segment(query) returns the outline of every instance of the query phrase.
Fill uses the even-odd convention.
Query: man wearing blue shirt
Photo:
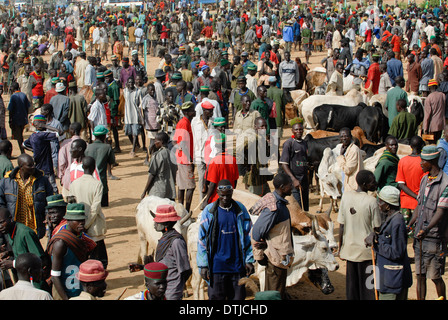
[[[10,98],[10,101],[8,106],[9,116],[9,123],[11,130],[12,135],[12,139],[17,140],[21,153],[22,154],[26,152],[22,144],[23,142],[23,132],[24,128],[28,123],[28,111],[30,107],[30,103],[27,97],[24,93],[19,91],[19,83],[15,82],[11,84],[11,89],[13,93]]]
[[[395,54],[391,51],[387,52],[389,60],[387,62],[387,72],[389,75],[390,81],[391,79],[392,86],[396,86],[395,79],[398,75],[399,76],[403,77],[403,66],[401,60],[399,60],[395,58]]]

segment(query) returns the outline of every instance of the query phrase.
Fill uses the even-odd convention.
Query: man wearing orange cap
[[[435,137],[427,142],[431,143],[436,143],[441,137],[445,124],[445,99],[446,101],[445,93],[438,91],[437,92],[438,84],[436,79],[432,79],[428,81],[429,92],[430,92],[424,103],[424,117],[422,125],[423,133],[431,134]]]
[[[165,264],[158,262],[152,262],[144,265],[144,272],[145,284],[146,290],[140,292],[132,296],[125,298],[125,300],[166,300],[165,294],[167,287],[167,280],[168,268]]]
[[[83,289],[79,296],[70,298],[70,300],[98,300],[97,297],[103,297],[105,294],[107,286],[105,279],[106,279],[108,275],[108,271],[104,269],[103,265],[99,260],[89,259],[81,264],[78,272],[76,275],[76,277],[79,281]]]

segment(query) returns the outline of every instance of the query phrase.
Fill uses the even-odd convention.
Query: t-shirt
[[[239,238],[237,222],[237,215],[233,206],[228,210],[222,208],[218,205],[218,213],[217,217],[218,231],[217,248],[213,258],[212,273],[240,273],[243,268],[242,259],[240,255],[238,242]]]
[[[207,168],[206,176],[206,180],[217,185],[221,180],[225,179],[229,180],[234,188],[236,187],[235,182],[239,179],[239,174],[238,167],[236,163],[236,158],[228,154],[224,153],[220,153],[213,158]],[[209,202],[210,204],[218,199],[218,195],[215,189],[210,197]]]
[[[407,156],[399,160],[396,179],[396,183],[405,183],[408,188],[418,195],[421,179],[425,174],[421,168],[420,163],[422,159],[418,156]],[[401,208],[406,209],[415,209],[417,206],[417,200],[412,197],[408,195],[403,191],[401,191],[400,196],[400,204]]]
[[[179,148],[176,152],[176,159],[178,164],[190,164],[193,158],[193,135],[191,126],[191,122],[185,117],[184,117],[177,123],[173,140],[176,142]]]
[[[307,174],[307,167],[308,169],[307,159],[308,151],[307,142],[303,140],[299,141],[295,139],[291,138],[284,143],[282,152],[279,163],[288,165],[291,171],[296,178],[300,180],[304,178]]]

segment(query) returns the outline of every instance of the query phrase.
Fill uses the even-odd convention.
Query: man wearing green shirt
[[[396,104],[397,112],[398,110],[398,115],[394,119],[390,128],[388,134],[397,138],[397,140],[410,140],[412,137],[417,135],[418,131],[418,126],[415,115],[407,111],[406,106],[406,101],[403,99],[399,99]]]
[[[265,120],[266,120],[267,124],[266,132],[266,136],[269,136],[271,128],[275,129],[275,121],[270,121],[270,115],[272,104],[271,106],[268,102],[267,95],[267,91],[266,87],[262,85],[263,86],[258,86],[257,91],[258,98],[254,100],[251,104],[251,109],[258,111]]]
[[[111,171],[111,167],[115,164],[115,155],[110,145],[105,142],[109,130],[102,125],[97,125],[94,129],[93,135],[95,136],[95,140],[90,144],[87,147],[85,151],[85,155],[94,158],[97,166],[99,176],[101,181],[103,185],[103,197],[101,203],[101,207],[108,207],[109,203],[108,196],[108,175],[110,180],[115,180],[119,179],[112,175]]]
[[[396,176],[398,168],[399,157],[396,155],[398,150],[398,142],[396,138],[392,136],[388,136],[390,137],[386,138],[385,145],[386,149],[381,156],[375,168],[374,174],[376,181],[378,185],[378,191],[380,191],[383,187],[387,185],[397,187]]]
[[[399,99],[403,99],[406,101],[406,105],[409,105],[408,96],[405,90],[403,90],[405,83],[405,79],[401,76],[397,76],[395,79],[396,86],[391,89],[387,92],[385,105],[388,111],[388,117],[389,125],[391,128],[393,120],[398,113],[396,106],[396,104]]]
[[[107,96],[109,96],[110,100],[109,106],[111,114],[111,122],[110,127],[114,138],[115,144],[114,153],[120,153],[121,151],[119,143],[118,129],[117,128],[119,124],[118,108],[120,101],[120,89],[117,82],[114,79],[112,70],[106,70],[104,73],[105,81],[108,86],[107,92]]]
[[[270,86],[267,91],[267,97],[272,100],[275,104],[277,115],[275,119],[276,124],[278,131],[278,135],[279,139],[282,138],[284,117],[285,107],[284,91],[276,86],[277,78],[274,76],[269,77],[269,82]]]
[[[37,235],[32,229],[21,223],[14,221],[10,212],[7,208],[0,208],[0,231],[4,236],[11,249],[11,251],[2,252],[0,265],[3,270],[14,268],[14,258],[15,258],[24,253],[33,253],[45,261],[49,262],[45,258],[46,255]],[[35,281],[34,286],[39,289],[43,286],[43,282],[36,283]]]
[[[254,93],[247,86],[247,80],[245,76],[242,75],[237,78],[237,86],[232,92],[229,98],[229,101],[232,105],[232,116],[235,117],[236,113],[242,109],[242,103],[241,101],[243,96],[247,95],[250,97],[250,101],[252,101],[256,100],[256,97]]]

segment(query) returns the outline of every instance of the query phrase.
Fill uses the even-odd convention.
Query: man
[[[265,275],[265,291],[273,290],[279,291],[283,299],[287,299],[286,286],[287,270],[291,266],[294,258],[294,252],[291,227],[290,222],[290,214],[285,197],[291,195],[293,187],[291,177],[285,173],[279,173],[274,178],[273,182],[275,190],[261,198],[250,210],[251,214],[259,215],[258,220],[254,223],[251,234],[251,242],[254,249],[254,258],[260,264],[266,266]]]
[[[216,154],[207,165],[204,179],[207,186],[200,185],[205,192],[206,189],[205,200],[201,208],[201,209],[205,208],[205,204],[214,202],[218,199],[217,186],[220,181],[224,179],[230,181],[233,188],[236,188],[237,182],[239,175],[237,163],[235,157],[227,152],[226,145],[226,135],[222,133],[218,133],[214,137]]]
[[[339,49],[334,49],[332,55],[329,55],[321,60],[321,64],[326,70],[327,78],[326,76],[327,81],[329,81],[336,67],[336,63],[337,63],[339,59],[340,51]]]
[[[448,173],[448,124],[446,124],[444,128],[444,135],[439,141],[437,145],[438,149],[442,152],[439,158],[439,166],[447,175]]]
[[[94,158],[87,156],[82,159],[82,165],[84,172],[82,176],[71,183],[69,195],[76,198],[77,203],[84,203],[86,210],[86,217],[85,225],[86,233],[96,244],[96,248],[90,253],[90,258],[98,260],[102,263],[104,268],[107,269],[108,263],[108,257],[104,239],[107,231],[106,220],[101,207],[101,201],[103,197],[103,184],[95,178],[93,177],[96,167],[96,163]]]
[[[407,72],[408,74],[408,80],[406,83],[406,92],[408,92],[413,95],[418,95],[419,87],[419,82],[423,75],[422,74],[422,69],[419,62],[415,60],[415,55],[411,53],[407,56],[408,64]]]
[[[0,266],[2,270],[6,270],[15,268],[15,264],[14,260],[18,258],[21,254],[30,253],[34,254],[44,263],[48,262],[46,255],[37,235],[35,231],[21,223],[13,220],[13,218],[10,212],[7,208],[0,208],[0,219],[2,227],[0,229],[0,233],[4,236],[6,243],[4,244],[5,248],[1,255],[1,259]],[[33,286],[37,289],[46,289],[45,282],[41,282],[38,278]]]
[[[397,85],[396,84],[396,77],[401,76],[399,77],[403,77],[403,66],[401,60],[396,59],[393,51],[388,51],[387,55],[389,60],[387,62],[387,71],[391,80],[393,86]]]
[[[64,217],[67,221],[66,227],[54,235],[50,240],[47,249],[52,258],[51,277],[53,284],[53,298],[56,300],[67,300],[72,297],[79,296],[82,290],[79,281],[72,275],[74,267],[79,268],[80,265],[87,260],[90,253],[96,246],[95,242],[89,238],[85,236],[83,232],[85,225],[86,216],[85,211],[85,205],[81,203],[69,203],[67,206],[67,212]]]
[[[14,167],[10,159],[11,159],[12,151],[12,145],[10,141],[8,140],[1,140],[0,143],[0,179],[2,179],[5,177],[6,173],[14,169]]]
[[[399,158],[397,155],[398,147],[398,143],[397,139],[393,136],[388,136],[385,141],[385,150],[379,159],[375,167],[374,175],[378,186],[378,192],[385,186],[389,185],[395,187],[397,186],[396,180],[396,176],[398,167]]]
[[[335,69],[330,78],[327,87],[326,92],[334,92],[335,94],[336,95],[341,96],[344,94],[343,85],[343,64],[339,62],[336,65]]]
[[[278,131],[278,139],[281,139],[283,135],[283,125],[285,122],[285,107],[286,101],[292,100],[290,94],[288,90],[278,88],[276,84],[278,79],[274,76],[269,76],[269,87],[267,90],[267,97],[274,102],[275,106],[275,110],[276,114],[275,121],[276,127]]]
[[[398,142],[403,140],[406,142],[418,133],[418,126],[417,121],[415,116],[407,111],[406,101],[403,99],[398,99],[396,106],[398,114],[394,119],[390,128],[388,134],[397,138]]]
[[[134,78],[135,81],[135,79],[137,74],[135,69],[134,66],[130,65],[129,59],[128,57],[124,57],[122,61],[122,68],[120,72],[120,76],[119,80],[121,85],[122,85],[123,90],[126,86],[127,82],[129,78]]]
[[[213,114],[215,107],[211,102],[207,101],[203,101],[200,105],[201,105],[201,113],[196,112],[196,116],[192,119],[191,124],[193,135],[194,157],[194,162],[197,167],[198,173],[198,177],[199,191],[200,199],[202,200],[204,196],[203,188],[204,184],[204,178],[206,170],[207,163],[205,162],[204,153],[205,144],[207,140],[210,133],[209,128],[211,129],[212,120]]]
[[[369,191],[373,192],[377,190],[377,185],[374,174],[367,170],[360,170],[356,176],[356,180],[358,187],[354,190],[346,190],[343,194],[337,220],[340,224],[339,249],[339,254],[340,258],[346,260],[346,296],[347,300],[374,300],[374,288],[369,279],[372,275],[372,271],[368,271],[372,266],[372,257],[371,250],[365,246],[364,239],[376,228],[380,227],[381,223],[380,209],[379,209],[376,198],[366,193]]]
[[[5,289],[0,292],[0,300],[53,300],[51,294],[45,291],[38,289],[33,286],[33,283],[42,281],[42,261],[36,254],[30,253],[24,253],[15,258],[15,269],[17,272],[17,276],[18,280],[13,287]]]
[[[195,187],[194,172],[194,161],[193,134],[191,124],[192,119],[195,117],[196,113],[194,104],[190,101],[182,104],[181,108],[184,116],[177,124],[174,134],[173,141],[175,143],[176,153],[176,162],[178,166],[176,177],[176,183],[178,187],[178,201],[183,204],[185,198],[185,208],[189,212]]]
[[[415,272],[417,276],[417,300],[424,300],[426,297],[426,278],[431,279],[435,285],[437,296],[446,300],[446,288],[445,283],[442,277],[444,270],[446,255],[446,235],[447,221],[445,217],[448,201],[447,197],[448,193],[448,177],[439,167],[438,163],[440,152],[435,145],[424,146],[420,155],[421,159],[421,168],[425,174],[421,180],[419,191],[417,198],[418,204],[408,225],[408,230],[415,224],[414,232],[415,236],[413,244],[415,255]]]
[[[379,66],[379,60],[380,56],[377,54],[373,54],[372,56],[372,60],[373,62],[368,69],[366,82],[365,83],[365,89],[369,92],[373,93],[374,95],[379,93],[378,92],[379,85],[381,74]]]
[[[143,271],[144,269],[145,286],[146,290],[140,292],[132,296],[125,298],[125,300],[165,300],[165,294],[167,287],[167,280],[168,268],[165,264],[158,262],[152,262],[145,265]]]
[[[425,50],[421,52],[420,57],[419,63],[420,63],[422,70],[422,76],[419,83],[419,91],[421,92],[422,96],[423,97],[427,97],[429,93],[429,87],[428,85],[430,80],[434,78],[434,62],[428,55],[428,54],[427,50]]]
[[[103,185],[103,194],[101,202],[101,207],[109,207],[109,198],[108,175],[110,179],[116,180],[117,178],[112,175],[111,168],[115,163],[115,155],[110,144],[106,143],[106,138],[109,131],[107,128],[101,125],[95,127],[93,134],[95,136],[95,140],[90,144],[87,147],[85,151],[85,155],[94,158],[96,163],[96,167],[101,181]]]
[[[398,167],[396,176],[396,180],[400,194],[400,207],[406,224],[408,224],[414,211],[417,206],[417,196],[418,196],[421,178],[423,177],[424,173],[420,165],[421,160],[420,157],[421,151],[425,144],[422,138],[416,135],[410,139],[410,144],[412,151],[412,153],[400,159],[398,163]]]
[[[61,145],[58,156],[58,176],[61,182],[62,188],[62,194],[65,198],[68,194],[70,183],[70,166],[72,162],[72,159],[70,151],[72,142],[78,139],[81,139],[80,135],[82,129],[81,124],[77,122],[72,122],[69,127],[69,134],[71,138],[64,140]]]
[[[342,188],[342,192],[350,190],[353,191],[357,190],[358,186],[356,178],[358,172],[364,169],[364,166],[361,151],[357,145],[352,140],[352,136],[350,128],[342,128],[339,133],[340,137],[341,145],[342,143],[340,154],[337,158],[337,162],[342,171],[343,183]]]
[[[23,224],[29,227],[35,231],[40,239],[44,237],[45,233],[45,227],[44,223],[45,217],[45,207],[47,204],[46,197],[53,194],[53,189],[47,178],[43,175],[42,171],[36,169],[33,158],[27,154],[23,154],[18,157],[18,166],[13,169],[5,178],[0,180],[0,207],[8,208],[10,213],[14,212],[14,220]],[[40,189],[44,192],[35,192]]]
[[[242,96],[241,101],[241,110],[237,111],[234,117],[233,129],[234,133],[239,134],[244,134],[244,132],[253,128],[256,118],[261,117],[261,115],[258,111],[251,108],[251,104],[253,100],[252,100],[250,96],[246,94],[246,95]]]
[[[142,200],[147,194],[169,199],[174,201],[176,197],[175,180],[176,168],[177,170],[176,164],[171,161],[170,156],[170,152],[168,148],[169,137],[167,133],[162,131],[156,134],[153,147],[154,151],[151,155],[148,171],[148,179],[144,190],[141,196]]]
[[[445,125],[445,107],[446,97],[444,92],[437,91],[438,83],[436,79],[432,79],[428,82],[428,86],[430,91],[424,102],[424,116],[422,126],[423,133],[433,135],[433,138],[428,140],[429,143],[436,144],[442,135],[442,131]]]
[[[108,272],[103,266],[100,261],[93,259],[89,259],[81,264],[79,267],[79,271],[77,272],[76,277],[79,281],[82,287],[82,291],[79,296],[70,298],[70,300],[98,300],[97,297],[103,297],[106,291],[107,285],[105,280],[108,276]]]
[[[64,131],[67,131],[70,124],[69,114],[70,110],[70,98],[66,94],[66,86],[61,82],[56,84],[56,89],[57,95],[51,98],[50,103],[53,107],[53,111],[55,119],[57,119],[62,125]]]
[[[274,119],[270,119],[271,110],[272,106],[272,101],[269,99],[267,99],[267,90],[265,86],[261,85],[257,87],[257,94],[258,98],[251,102],[251,109],[253,109],[259,112],[261,116],[262,117],[266,120],[267,124],[267,128],[266,135],[270,135],[270,129],[276,129],[275,123]],[[267,103],[270,102],[271,104]]]
[[[77,82],[76,83],[78,88],[83,88],[85,84],[85,80],[86,70],[89,63],[86,57],[86,52],[82,51],[76,60],[76,61],[74,69],[75,77]]]
[[[389,127],[391,127],[394,119],[398,112],[396,106],[398,100],[403,98],[406,102],[406,106],[409,105],[408,97],[407,93],[403,89],[405,86],[405,80],[403,76],[398,76],[394,79],[395,85],[392,89],[387,91],[385,105],[388,111],[388,117]]]
[[[106,110],[106,103],[108,102],[107,91],[107,84],[104,82],[100,82],[97,87],[95,93],[95,101],[91,104],[89,112],[87,118],[89,126],[89,135],[90,139],[94,140],[96,138],[93,135],[94,128],[99,125],[107,126],[108,124]]]
[[[237,88],[233,89],[231,94],[229,98],[229,103],[233,104],[232,105],[232,113],[233,121],[235,121],[235,117],[236,113],[242,109],[242,98],[247,95],[249,96],[251,102],[252,101],[256,99],[255,93],[250,90],[247,86],[247,78],[242,75],[237,78]]]
[[[308,170],[308,149],[307,142],[302,139],[303,133],[304,132],[303,119],[295,119],[295,121],[292,125],[292,130],[293,136],[284,142],[281,157],[279,162],[284,172],[290,176],[293,183],[293,187],[292,194],[304,211],[309,211],[309,193]]]
[[[9,117],[9,125],[11,129],[12,139],[17,140],[21,154],[25,153],[25,150],[23,146],[23,131],[25,127],[28,123],[28,116],[29,110],[31,105],[28,99],[24,93],[19,91],[19,85],[17,82],[13,82],[11,86],[11,90],[13,93],[10,98],[10,101],[8,105]]]
[[[284,59],[279,65],[278,70],[279,76],[281,80],[281,86],[285,93],[285,95],[290,97],[290,91],[294,90],[297,88],[300,78],[299,69],[297,63],[293,60],[291,60],[291,55],[289,51],[284,52]]]
[[[68,90],[70,104],[68,117],[70,121],[70,124],[77,122],[81,125],[82,133],[83,138],[87,140],[88,124],[87,113],[88,105],[85,99],[84,95],[78,93],[78,88],[75,82],[70,82]]]
[[[199,229],[198,240],[197,265],[200,269],[201,277],[208,282],[208,295],[210,300],[244,300],[246,295],[244,286],[239,285],[238,282],[243,276],[248,276],[254,272],[254,260],[249,232],[253,226],[247,210],[241,202],[232,199],[233,191],[232,183],[228,180],[220,180],[217,185],[218,200],[208,204],[202,212],[201,217],[201,228]]]

